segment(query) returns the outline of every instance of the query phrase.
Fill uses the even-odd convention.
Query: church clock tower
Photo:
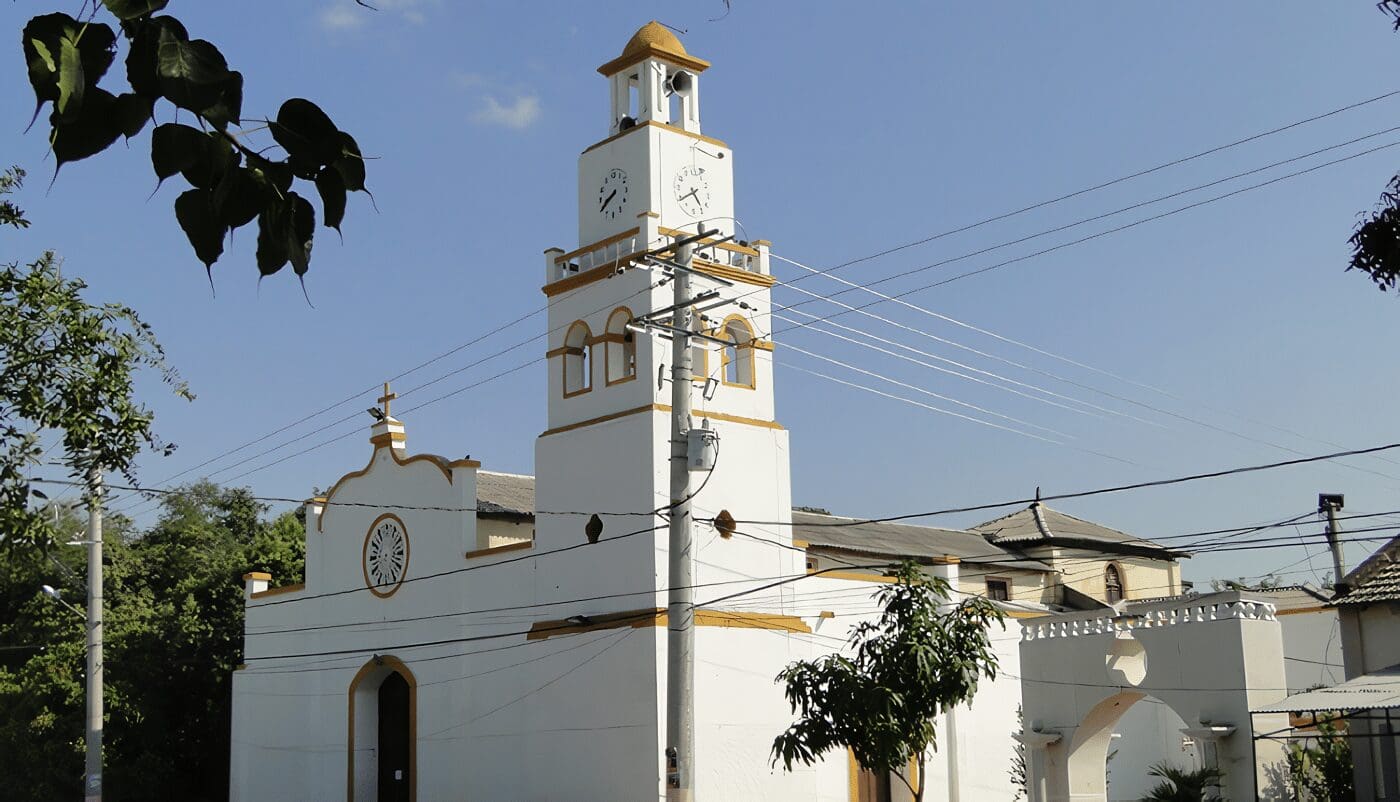
[[[787,433],[774,417],[768,242],[724,239],[736,231],[732,154],[727,144],[702,132],[700,105],[702,75],[711,64],[689,53],[673,33],[652,21],[630,38],[620,55],[598,68],[609,86],[605,135],[581,152],[578,173],[578,249],[545,251],[545,294],[548,298],[548,427],[537,442],[537,546],[549,550],[583,542],[588,518],[596,513],[605,525],[600,539],[628,535],[625,541],[596,548],[600,571],[554,570],[543,560],[538,567],[560,599],[616,593],[616,576],[663,585],[667,572],[665,520],[650,513],[669,504],[670,402],[670,341],[630,322],[673,305],[667,270],[647,263],[646,254],[669,258],[672,241],[701,229],[720,231],[716,239],[696,243],[692,288],[711,295],[697,306],[697,329],[713,339],[695,339],[692,425],[719,432],[718,460],[712,474],[694,476],[693,486],[703,486],[694,499],[697,583],[725,581],[803,569],[793,552],[747,538],[722,539],[705,521],[726,509],[739,520],[783,521],[791,517]],[[790,545],[787,526],[764,526],[751,534]],[[640,597],[618,601],[617,610],[644,605]]]

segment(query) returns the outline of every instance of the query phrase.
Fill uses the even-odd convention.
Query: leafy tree
[[[175,200],[176,219],[208,272],[222,254],[226,236],[239,227],[258,221],[256,263],[262,276],[276,273],[289,263],[300,278],[308,270],[317,215],[312,204],[292,189],[295,178],[313,184],[321,199],[323,225],[340,230],[349,191],[365,191],[365,163],[354,137],[338,128],[314,102],[296,97],[283,102],[276,117],[253,129],[242,129],[244,79],[211,41],[191,38],[184,24],[174,16],[161,14],[170,0],[85,0],[76,17],[58,11],[33,17],[22,30],[22,49],[36,101],[31,126],[46,104],[51,104],[49,140],[57,167],[95,155],[122,137],[130,140],[151,121],[161,100],[192,114],[198,127],[170,121],[155,127],[151,139],[152,166],[159,182],[179,174],[191,186]],[[98,86],[118,57],[118,32],[95,18],[103,8],[115,19],[125,44],[125,91],[116,95]],[[271,158],[245,141],[248,135],[265,127],[286,158]]]
[[[0,200],[0,226],[7,225],[16,228],[24,228],[29,226],[29,222],[24,216],[23,210],[9,200]],[[24,170],[16,166],[12,166],[0,174],[0,198],[13,193],[21,187],[26,174]]]
[[[200,802],[227,799],[232,670],[242,661],[243,573],[252,568],[272,567],[279,581],[299,582],[304,534],[290,510],[268,522],[265,508],[242,489],[222,489],[206,482],[185,487],[166,497],[158,523],[138,536],[120,516],[108,519],[107,551],[112,557],[105,587],[107,795],[117,802],[176,799]],[[0,563],[0,777],[6,777],[6,798],[20,802],[78,797],[83,767],[84,633],[80,618],[37,592],[41,583],[61,586],[77,601],[83,594],[83,549],[59,546],[51,556],[30,549]],[[60,509],[56,528],[69,535],[81,530],[79,517]]]
[[[936,747],[935,717],[975,696],[980,678],[995,679],[998,666],[988,631],[992,621],[1005,625],[1003,613],[987,599],[974,595],[949,608],[949,586],[943,578],[926,576],[916,563],[905,560],[893,575],[895,582],[882,587],[874,596],[884,610],[877,621],[865,621],[854,628],[848,641],[855,657],[837,654],[791,664],[777,677],[798,720],[773,742],[772,761],[790,771],[795,761],[811,766],[826,752],[842,747],[849,748],[860,765],[872,771],[894,773],[921,802],[926,781],[925,754]],[[905,774],[912,760],[917,764],[917,788]]]
[[[1286,759],[1291,786],[1296,798],[1319,802],[1351,802],[1355,797],[1351,746],[1347,737],[1329,720],[1320,720],[1317,726],[1319,735],[1311,745],[1305,742],[1293,741],[1288,744]]]
[[[16,262],[0,265],[0,532],[5,533],[3,546],[23,543],[45,545],[52,541],[48,518],[31,510],[28,470],[44,456],[41,437],[52,432],[61,442],[61,460],[74,477],[86,477],[90,469],[121,471],[130,478],[131,463],[144,445],[170,450],[152,434],[152,413],[133,399],[133,382],[140,368],[151,368],[183,398],[194,398],[167,361],[149,326],[129,307],[111,303],[95,306],[82,299],[85,282],[63,278],[53,252],[47,252],[25,267]],[[17,185],[19,173],[12,171],[10,189]]]
[[[1144,799],[1148,802],[1200,802],[1206,798],[1207,789],[1218,785],[1223,777],[1223,773],[1217,768],[1186,769],[1163,762],[1152,766],[1149,770],[1149,775],[1162,778],[1162,782],[1155,785]]]
[[[1375,208],[1361,216],[1349,240],[1353,252],[1347,270],[1356,269],[1368,274],[1379,290],[1386,291],[1395,287],[1400,277],[1400,173],[1390,179]],[[1382,0],[1376,4],[1380,10],[1392,18],[1394,30],[1400,31],[1400,0]]]

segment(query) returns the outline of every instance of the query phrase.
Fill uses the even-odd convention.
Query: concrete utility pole
[[[666,728],[667,802],[690,802],[693,798],[694,759],[693,738],[693,655],[694,639],[692,527],[687,432],[691,428],[692,358],[690,333],[693,327],[690,290],[693,247],[689,242],[682,242],[675,256],[680,269],[672,271],[674,309],[672,313],[672,419],[671,423],[668,630],[667,711]]]
[[[1334,573],[1334,595],[1343,595],[1346,591],[1346,587],[1342,580],[1345,576],[1342,546],[1339,539],[1340,531],[1336,517],[1336,512],[1344,507],[1344,496],[1340,494],[1318,494],[1318,511],[1327,515],[1327,540],[1332,557]]]
[[[87,610],[86,731],[85,802],[102,802],[102,750],[104,707],[103,700],[103,648],[102,637],[103,591],[102,474],[100,468],[90,468],[88,486],[88,606]]]

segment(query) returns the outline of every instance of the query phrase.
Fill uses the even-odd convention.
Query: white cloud
[[[497,125],[518,130],[526,128],[537,120],[541,112],[538,98],[533,95],[522,95],[505,105],[492,96],[484,96],[482,106],[473,116],[474,121],[484,124]]]
[[[319,15],[320,24],[324,29],[339,31],[349,30],[361,27],[364,23],[364,14],[369,13],[364,9],[358,8],[353,2],[339,2],[335,4],[324,8]]]

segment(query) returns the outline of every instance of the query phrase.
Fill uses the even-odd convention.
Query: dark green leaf
[[[76,119],[81,110],[84,93],[87,85],[84,77],[81,53],[71,34],[67,33],[59,40],[57,53],[58,75],[57,79],[59,96],[55,103],[56,114],[62,119],[67,120]]]
[[[198,112],[219,103],[232,78],[224,57],[213,44],[205,40],[180,41],[167,34],[163,34],[158,45],[157,68],[161,95],[179,107]]]
[[[209,270],[223,252],[223,242],[226,229],[217,218],[214,209],[213,191],[206,189],[192,189],[180,194],[175,203],[176,217],[199,258]]]
[[[188,41],[188,35],[182,24],[174,17],[163,16],[123,23],[130,42],[126,63],[128,80],[134,92],[146,96],[157,97],[161,95],[159,68],[159,49],[162,41]]]
[[[258,217],[259,234],[257,239],[256,262],[261,275],[266,276],[276,273],[287,263],[289,256],[286,216],[285,212],[288,206],[286,202],[276,202],[265,208]]]
[[[314,209],[310,202],[295,193],[288,193],[288,219],[286,231],[288,238],[288,256],[298,276],[303,276],[309,268],[316,220]]]
[[[214,189],[227,171],[237,166],[241,161],[241,156],[223,134],[216,132],[203,133],[204,148],[203,157],[181,171],[186,180],[196,187]]]
[[[341,175],[347,190],[352,191],[366,191],[365,186],[366,172],[363,157],[357,144],[352,136],[344,132],[340,132],[338,137],[341,146],[340,157],[335,160],[332,165]]]
[[[139,133],[153,114],[154,98],[128,93],[117,96],[113,111],[114,118],[120,133],[128,139]]]
[[[243,98],[243,77],[240,72],[231,71],[228,78],[220,89],[218,101],[199,111],[200,115],[212,126],[219,130],[226,130],[230,123],[241,124],[241,109]]]
[[[269,160],[255,154],[248,154],[248,166],[254,178],[274,190],[273,194],[279,197],[284,197],[291,187],[293,180],[293,173],[287,162]]]
[[[60,43],[66,31],[75,28],[78,22],[66,14],[55,13],[35,17],[29,20],[22,32],[23,49],[29,72],[29,78],[39,106],[48,101],[55,101],[59,98],[58,77],[59,68],[57,55]]]
[[[252,221],[265,206],[271,193],[265,191],[264,186],[253,177],[249,168],[236,167],[225,173],[214,192],[213,202],[215,214],[220,223],[230,228],[240,227]]]
[[[310,172],[341,157],[343,146],[339,131],[331,120],[316,104],[301,98],[293,98],[284,102],[280,108],[276,119],[270,127],[273,137],[288,153],[294,163],[303,163],[310,166]]]
[[[116,47],[116,35],[112,28],[102,23],[89,23],[82,24],[72,33],[72,38],[79,52],[86,83],[89,87],[95,86],[104,75],[115,59]]]
[[[58,168],[66,163],[83,159],[100,152],[113,143],[122,133],[112,112],[117,99],[103,89],[91,88],[77,118],[66,122],[59,119],[57,112],[51,115],[52,131],[52,147]]]
[[[163,9],[168,5],[168,0],[103,0],[104,6],[117,18],[124,21],[147,15]]]
[[[174,123],[168,123],[157,126],[154,130],[152,137],[152,164],[160,182],[179,172],[189,169],[202,159],[207,157],[207,134],[193,127]]]
[[[110,27],[100,23],[84,24],[65,14],[55,13],[35,17],[29,20],[22,33],[22,44],[30,81],[36,97],[35,118],[44,102],[53,101],[63,120],[77,119],[85,91],[96,84],[114,59],[115,35]]]
[[[324,221],[325,226],[339,231],[346,209],[346,187],[340,173],[334,169],[329,167],[323,169],[318,175],[315,182],[323,203]]]

